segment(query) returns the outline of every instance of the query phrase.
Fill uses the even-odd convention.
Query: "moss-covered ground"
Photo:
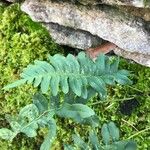
[[[21,12],[18,5],[13,5],[6,8],[0,7],[0,90],[0,127],[9,127],[9,126],[5,119],[5,114],[15,114],[23,107],[27,104],[31,103],[32,96],[36,90],[29,86],[24,86],[5,92],[2,89],[2,87],[18,78],[19,73],[21,72],[24,67],[31,63],[36,59],[45,60],[48,54],[64,53],[64,49],[58,45],[54,43],[49,35],[45,29],[40,25],[31,21],[28,16]],[[150,147],[150,78],[150,68],[145,67],[128,61],[128,60],[121,59],[120,63],[120,67],[131,71],[132,74],[131,78],[134,84],[130,86],[122,86],[108,87],[108,96],[107,100],[103,102],[99,101],[98,96],[88,103],[96,112],[100,119],[100,124],[102,124],[106,121],[113,120],[117,124],[121,131],[121,137],[124,139],[130,138],[136,141],[138,145],[138,150],[148,150]],[[55,141],[52,148],[57,150],[62,149],[63,142],[70,142],[71,136],[76,129],[81,135],[86,137],[89,127],[82,126],[72,122],[71,120],[58,119],[57,124],[59,126],[57,129],[58,138]],[[43,139],[43,133],[47,131],[41,130],[43,131],[39,131],[39,136],[36,138],[27,138],[25,135],[21,134],[16,137],[12,143],[2,140],[0,140],[0,150],[38,150]],[[100,132],[100,129],[97,129],[97,132]]]

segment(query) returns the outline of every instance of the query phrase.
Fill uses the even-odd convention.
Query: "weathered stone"
[[[82,49],[87,49],[91,47],[94,47],[99,46],[102,41],[102,39],[98,38],[87,32],[80,30],[75,30],[71,28],[61,26],[57,24],[50,23],[48,24],[43,24],[50,32],[52,37],[58,44],[71,46],[72,47]],[[114,50],[114,52],[115,54],[123,57],[129,59],[133,60],[138,63],[143,65],[146,66],[150,67],[150,55],[146,55],[137,53],[131,53],[119,48],[120,47],[116,47]]]
[[[142,7],[142,8],[146,7],[150,7],[150,5],[149,0],[145,1],[146,0],[102,0],[103,3],[111,5],[124,5],[138,7]]]
[[[67,27],[64,27],[57,24],[51,23],[48,24],[44,23],[42,24],[49,30],[52,37],[56,42],[57,43],[63,45],[68,45],[68,46],[80,49],[86,49],[92,47],[94,47],[100,44],[101,44],[102,40],[102,39],[96,36],[94,36],[91,34],[85,31],[75,30],[71,28]]]
[[[118,5],[131,6],[143,8],[148,7],[148,8],[150,7],[150,3],[149,0],[69,0],[73,2],[79,1],[78,2],[84,5],[96,5],[101,4],[116,5],[114,6]],[[62,0],[64,1],[66,0]]]
[[[70,3],[57,3],[49,1],[40,2],[39,0],[27,0],[22,6],[22,10],[29,14],[34,21],[40,22],[51,23],[49,22],[57,23],[60,25],[90,32],[91,34],[99,37],[103,39],[111,42],[115,44],[122,49],[123,49],[130,52],[134,52],[146,54],[150,54],[150,35],[149,28],[143,20],[122,12],[117,9],[111,7],[103,6],[99,7],[93,6],[94,7],[77,6]]]
[[[150,55],[148,55],[140,54],[136,52],[130,53],[132,52],[128,52],[124,50],[119,48],[115,48],[114,51],[115,54],[123,57],[129,59],[133,60],[138,63],[143,65],[146,66],[150,67]]]
[[[148,8],[139,8],[124,6],[118,6],[119,9],[124,12],[128,13],[137,17],[139,17],[145,20],[146,21],[150,21],[150,9]]]

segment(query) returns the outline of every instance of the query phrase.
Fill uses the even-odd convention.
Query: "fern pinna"
[[[88,89],[92,89],[96,92],[94,93],[98,93],[101,98],[105,98],[107,93],[106,89],[106,85],[114,85],[115,83],[116,82],[120,84],[124,84],[131,83],[131,82],[128,77],[129,73],[128,71],[124,70],[118,70],[119,59],[112,59],[107,56],[103,55],[101,55],[94,61],[89,58],[84,52],[80,52],[77,57],[73,56],[74,55],[69,54],[65,57],[61,55],[57,54],[53,56],[49,56],[49,62],[43,61],[39,61],[35,60],[34,65],[29,65],[24,69],[22,74],[20,75],[21,79],[15,82],[4,87],[5,90],[18,86],[27,82],[28,83],[32,83],[35,87],[40,86],[42,93],[46,93],[50,87],[53,96],[57,95],[60,88],[66,95],[69,91],[73,91],[76,95],[86,99],[88,95]]]
[[[95,131],[90,131],[89,133],[88,142],[86,139],[86,143],[78,134],[75,134],[72,136],[74,144],[72,145],[65,144],[64,146],[64,150],[136,150],[137,148],[136,143],[134,141],[130,140],[119,140],[120,135],[119,134],[119,130],[115,124],[113,123],[115,122],[110,122],[108,123],[104,123],[102,126],[101,131],[102,139],[103,143],[101,143],[98,137],[98,136]]]

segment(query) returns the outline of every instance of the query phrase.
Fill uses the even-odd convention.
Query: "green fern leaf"
[[[110,135],[108,127],[109,126],[105,123],[104,123],[101,130],[102,137],[103,141],[105,144],[105,145],[109,145],[110,141]]]
[[[137,148],[136,143],[132,141],[117,141],[119,142],[115,142],[110,145],[105,147],[107,150],[107,148],[110,149],[123,150],[136,150]]]
[[[21,125],[16,121],[11,121],[10,124],[11,127],[14,132],[18,132],[21,128]]]
[[[61,76],[60,81],[60,85],[62,88],[63,93],[67,94],[69,91],[68,78],[67,76]]]
[[[40,114],[41,114],[47,110],[48,110],[48,102],[46,98],[41,94],[40,93],[36,93],[33,97],[33,103],[38,109]]]
[[[1,128],[0,131],[0,138],[7,140],[13,141],[11,140],[17,135],[15,133],[10,130],[6,128]]]
[[[101,54],[96,60],[96,62],[98,74],[100,74],[100,75],[105,73],[105,67],[106,63],[105,62],[105,58],[104,54]]]
[[[35,60],[34,65],[29,65],[24,69],[22,74],[20,75],[21,79],[3,88],[6,90],[26,83],[34,84],[32,85],[35,87],[40,86],[42,93],[46,93],[49,89],[49,86],[53,95],[55,97],[58,93],[60,88],[65,94],[66,94],[71,91],[75,93],[76,95],[85,99],[87,99],[88,95],[88,89],[90,88],[94,89],[96,93],[97,93],[102,97],[100,98],[105,98],[107,94],[106,86],[107,84],[114,85],[116,81],[117,82],[121,84],[130,84],[131,82],[129,78],[128,79],[129,72],[124,70],[118,70],[118,66],[119,60],[115,60],[115,58],[113,61],[108,57],[104,55],[100,55],[97,59],[96,61],[91,60],[84,52],[80,52],[77,57],[74,56],[70,54],[67,57],[57,54],[53,56],[49,56],[49,59],[50,63],[43,61],[39,61]]]
[[[99,126],[99,120],[98,116],[94,115],[92,116],[87,118],[83,118],[81,122],[78,122],[81,124],[88,125],[94,128]]]
[[[55,96],[58,94],[59,88],[60,76],[56,74],[56,75],[52,77],[50,83],[51,91],[54,97]]]
[[[115,122],[109,122],[108,124],[108,128],[111,136],[113,140],[114,141],[118,141],[119,139],[119,130],[114,123]]]
[[[131,141],[127,141],[127,144],[125,146],[125,150],[136,150],[137,148],[137,146],[135,142],[130,140]]]
[[[73,146],[66,144],[64,144],[64,150],[75,150]]]
[[[24,129],[20,131],[23,133],[24,133],[29,137],[33,137],[37,136],[37,132],[33,126],[33,123],[32,126],[29,126],[25,128],[22,128]],[[37,125],[36,130],[38,127]],[[34,123],[34,125],[35,125],[35,124]]]
[[[87,118],[91,117],[91,116],[95,115],[94,111],[92,109],[85,105],[81,104],[71,104],[73,105],[66,103],[65,102],[57,112],[57,115],[62,116],[60,117],[70,118],[77,122],[80,122]]]
[[[50,104],[50,109],[56,111],[54,110],[58,111],[57,110],[60,106],[60,98],[61,100],[60,95],[54,96],[50,95],[50,102],[49,106]]]
[[[79,77],[79,79],[72,77],[70,77],[69,80],[70,87],[74,93],[78,96],[82,96],[81,95],[82,90],[81,92],[82,89],[82,79],[81,81]]]
[[[39,111],[37,107],[33,104],[30,104],[26,106],[20,110],[19,115],[20,120],[26,117],[27,119],[28,117],[29,121],[31,121],[37,117],[38,117],[39,113]]]
[[[113,58],[112,63],[110,65],[111,70],[110,70],[113,74],[113,72],[117,72],[119,65],[119,56],[117,59]]]
[[[13,88],[21,85],[27,82],[27,79],[22,79],[15,81],[15,82],[4,87],[3,89],[7,90],[11,88]]]
[[[50,150],[53,140],[54,141],[56,134],[56,123],[54,119],[52,119],[48,122],[47,126],[48,124],[48,130],[49,128],[48,134],[44,140],[44,141],[41,146],[40,149],[41,150]]]
[[[75,145],[79,147],[77,148],[80,148],[82,150],[88,150],[89,148],[87,144],[87,143],[84,142],[81,137],[75,134],[72,136],[72,137]]]
[[[102,149],[99,142],[98,138],[95,132],[93,131],[92,130],[89,134],[89,140],[92,146],[93,150],[98,150]]]

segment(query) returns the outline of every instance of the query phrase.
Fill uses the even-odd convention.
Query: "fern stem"
[[[103,110],[106,110],[113,106],[115,103],[112,103]]]
[[[150,130],[150,126],[149,128],[147,128],[138,132],[134,134],[127,138],[130,139],[140,134],[149,130]]]
[[[33,123],[38,120],[47,113],[55,110],[56,109],[50,109],[52,110],[48,110],[44,112],[35,119],[33,120],[28,124],[21,129],[22,130],[23,130],[29,126]]]
[[[137,131],[139,131],[136,127],[129,122],[123,119],[121,119],[122,121],[128,124],[132,127]]]
[[[142,93],[144,92],[136,88],[129,85],[125,85],[128,87],[132,89],[141,93]]]
[[[106,100],[106,102],[112,102],[125,101],[130,100],[135,98],[135,96],[133,96],[133,97],[121,99],[111,100]],[[96,104],[104,103],[104,101],[100,101],[96,102],[89,104],[89,106],[98,105]]]

